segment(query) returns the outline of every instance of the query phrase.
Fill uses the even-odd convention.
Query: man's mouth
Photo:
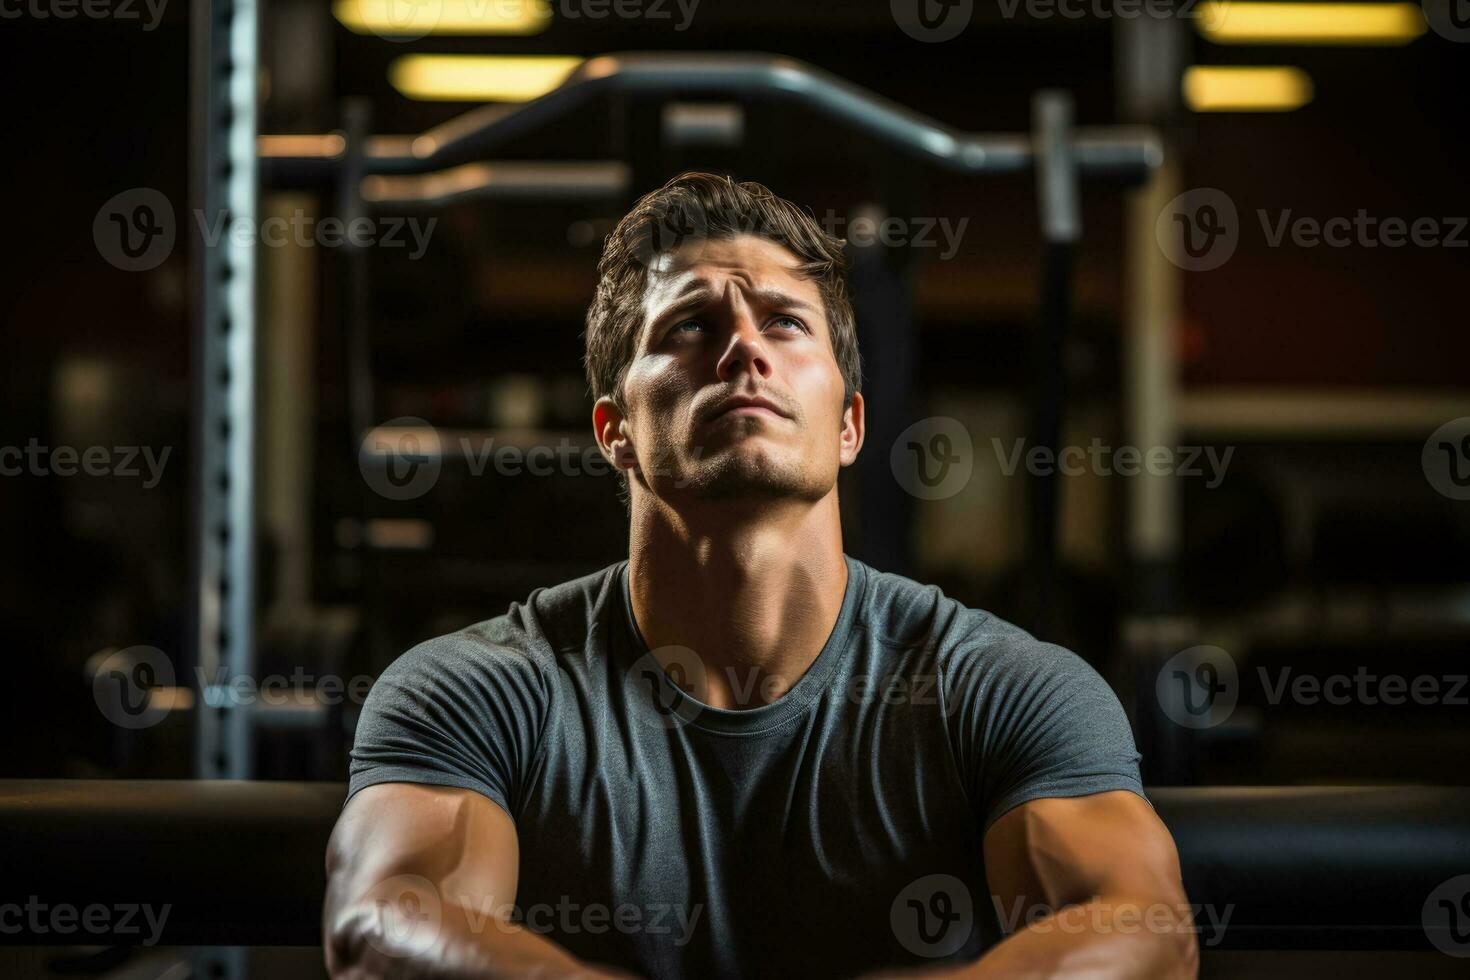
[[[710,421],[729,416],[763,416],[778,419],[784,419],[789,417],[773,403],[764,398],[752,396],[737,396],[719,404],[706,421]]]
[[[773,410],[759,405],[734,406],[721,412],[715,418],[747,415],[764,416],[777,419],[785,417]]]

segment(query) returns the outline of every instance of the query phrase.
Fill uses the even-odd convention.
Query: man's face
[[[745,234],[728,240],[701,241],[659,259],[650,270],[643,303],[644,322],[624,384],[625,416],[606,398],[599,401],[593,421],[605,449],[616,451],[618,438],[629,441],[640,472],[629,474],[634,483],[641,479],[660,499],[688,493],[708,498],[793,497],[815,501],[832,491],[839,468],[854,461],[862,440],[862,396],[843,410],[844,381],[836,360],[818,284],[797,276],[797,258],[775,242]],[[761,400],[768,404],[731,407],[731,399]]]

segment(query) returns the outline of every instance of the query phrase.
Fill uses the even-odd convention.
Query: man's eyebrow
[[[688,308],[699,306],[711,299],[713,292],[707,279],[697,278],[689,281],[673,302],[654,314],[653,322],[657,323]],[[769,307],[798,310],[814,314],[821,311],[808,302],[774,287],[765,287],[752,291],[755,298],[762,304]]]
[[[660,310],[655,311],[653,319],[655,323],[660,321],[683,310],[701,305],[706,302],[712,297],[713,293],[706,279],[695,279],[689,281],[672,302]]]
[[[756,295],[766,306],[790,309],[796,309],[812,313],[820,312],[819,309],[806,301],[774,288],[768,288],[755,291]]]

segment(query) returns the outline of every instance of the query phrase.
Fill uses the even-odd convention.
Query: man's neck
[[[822,500],[759,510],[758,517],[750,508],[705,506],[695,515],[676,513],[656,500],[636,507],[630,530],[630,588],[634,617],[651,651],[674,645],[694,650],[704,665],[704,682],[689,692],[715,707],[739,709],[770,703],[796,683],[819,655],[836,622],[848,582],[835,489]]]

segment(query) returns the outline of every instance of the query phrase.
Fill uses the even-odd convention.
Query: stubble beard
[[[813,502],[822,498],[829,488],[818,486],[818,481],[805,467],[799,454],[775,452],[767,448],[749,444],[755,437],[721,434],[707,445],[692,445],[686,452],[677,452],[667,444],[657,452],[651,463],[657,480],[655,487],[705,500],[780,500],[799,499]],[[748,424],[742,420],[733,424]]]

